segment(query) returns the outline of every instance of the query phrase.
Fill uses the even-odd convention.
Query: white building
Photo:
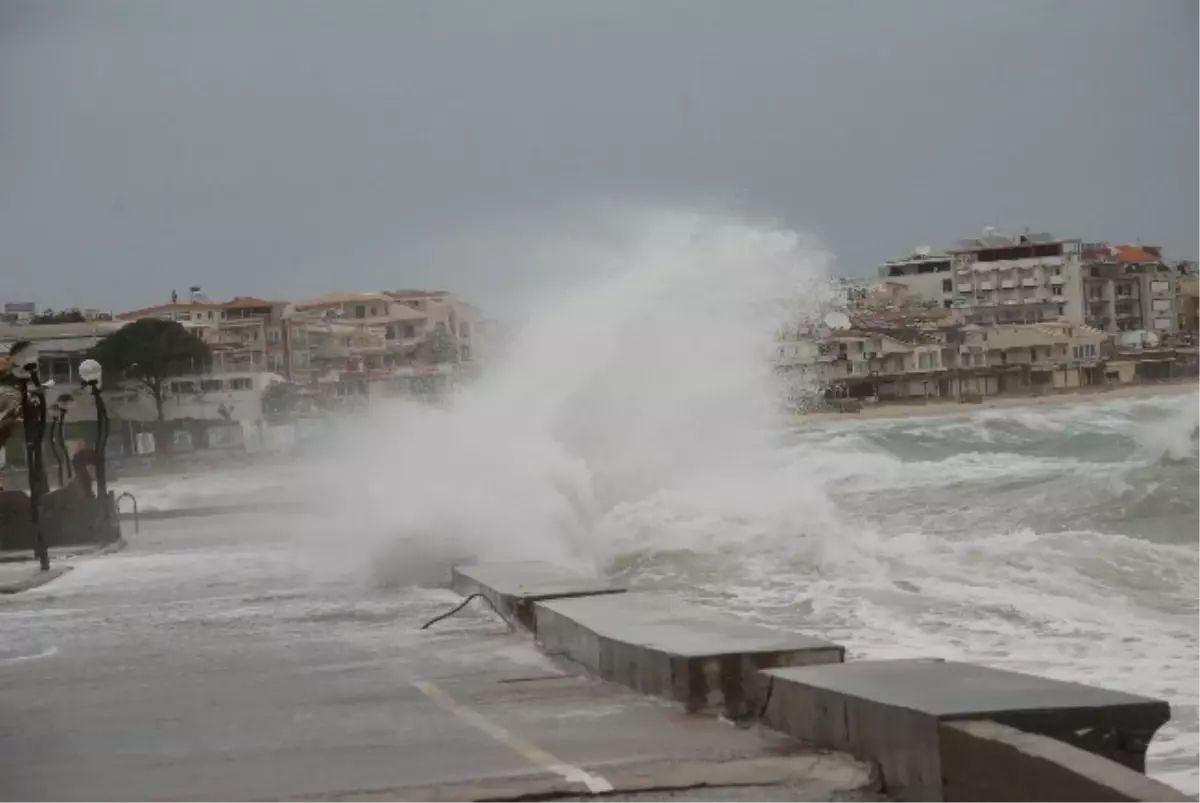
[[[1060,238],[1048,233],[1026,233],[1018,235],[1004,235],[989,227],[980,238],[960,241],[954,248],[948,249],[951,258],[955,295],[952,303],[969,321],[982,324],[1027,323],[1061,320],[1082,324],[1085,320],[1081,265],[1082,247],[1080,240]]]
[[[163,409],[164,419],[170,421],[185,419],[238,422],[255,425],[264,419],[262,401],[265,391],[272,384],[285,381],[282,376],[268,372],[182,375],[168,379]],[[129,384],[120,398],[115,400],[113,413],[126,420],[149,422],[158,419],[153,398],[144,390]]]
[[[879,278],[887,283],[904,286],[911,295],[921,300],[937,303],[946,308],[951,307],[956,296],[950,256],[946,254],[935,254],[928,246],[920,246],[907,258],[886,262],[878,268]]]

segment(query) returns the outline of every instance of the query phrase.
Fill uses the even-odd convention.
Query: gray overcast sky
[[[245,294],[303,298],[338,289],[437,285],[485,302],[523,278],[516,264],[431,259],[423,246],[456,229],[595,200],[628,198],[726,204],[825,237],[846,273],[861,274],[923,242],[941,246],[990,224],[1014,229],[1027,225],[1094,239],[1142,239],[1195,258],[1197,239],[1197,5],[1196,1],[1019,0],[813,0],[456,2],[253,0],[0,0],[0,300],[36,299],[39,305],[129,307],[159,300],[195,282],[216,298]]]

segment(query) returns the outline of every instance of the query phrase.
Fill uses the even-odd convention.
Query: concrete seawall
[[[470,565],[454,569],[452,587],[461,594],[483,594],[508,620],[529,629],[546,652],[568,658],[599,677],[681,704],[689,711],[719,714],[738,720],[754,720],[817,747],[841,751],[877,765],[887,795],[910,800],[1189,800],[1186,795],[1144,776],[1145,752],[1153,735],[1171,716],[1165,701],[963,663],[936,661],[845,661],[844,647],[811,636],[765,628],[697,606],[665,593],[632,591],[539,562]]]

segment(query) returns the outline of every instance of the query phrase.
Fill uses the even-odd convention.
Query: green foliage
[[[39,324],[81,323],[86,321],[82,312],[76,308],[56,312],[48,308],[45,311],[32,317],[30,323]]]
[[[100,362],[107,377],[119,376],[136,383],[154,399],[159,422],[163,420],[163,403],[166,393],[166,380],[171,376],[203,370],[210,363],[211,353],[207,345],[177,322],[148,318],[138,320],[105,337],[89,353],[89,357]]]

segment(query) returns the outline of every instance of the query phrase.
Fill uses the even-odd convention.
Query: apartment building
[[[455,365],[474,360],[474,328],[479,318],[477,310],[446,291],[395,290],[369,293],[335,293],[315,300],[296,303],[288,316],[285,337],[288,344],[288,375],[299,382],[334,374],[351,376],[365,381],[408,376],[416,366]]]
[[[1165,262],[1159,247],[1136,244],[1089,243],[1083,249],[1084,267],[1082,275],[1086,300],[1085,318],[1089,324],[1111,334],[1120,332],[1153,331],[1159,334],[1172,334],[1178,331],[1179,325],[1176,309],[1177,285],[1180,276],[1177,267]]]
[[[961,312],[966,321],[979,324],[1028,324],[1056,320],[1084,323],[1085,317],[1081,270],[1082,244],[1079,239],[1061,238],[1049,233],[1025,233],[1018,235],[1004,235],[989,227],[981,237],[959,241],[954,247],[949,249],[954,277],[953,307]]]
[[[949,308],[953,305],[956,294],[953,277],[951,256],[947,254],[935,254],[929,246],[918,246],[910,257],[886,262],[878,268],[880,280],[889,285],[902,286],[915,297]]]
[[[1177,282],[1177,325],[1180,332],[1190,333],[1194,338],[1200,329],[1200,279],[1193,275],[1188,276],[1184,275]]]
[[[824,329],[783,338],[779,345],[779,366],[803,383],[828,390],[831,395],[855,397],[874,396],[883,399],[955,398],[1069,388],[1106,381],[1102,371],[1104,333],[1090,327],[1055,321],[1032,324],[981,325],[975,324],[916,328],[910,327],[866,328],[858,320],[849,330]]]
[[[279,371],[283,365],[283,346],[279,328],[289,306],[288,302],[267,300],[243,296],[227,302],[213,301],[202,295],[198,287],[194,287],[190,297],[180,300],[174,292],[169,302],[124,312],[116,318],[126,322],[146,318],[176,321],[209,345],[213,355],[212,371],[216,372],[257,371]]]

